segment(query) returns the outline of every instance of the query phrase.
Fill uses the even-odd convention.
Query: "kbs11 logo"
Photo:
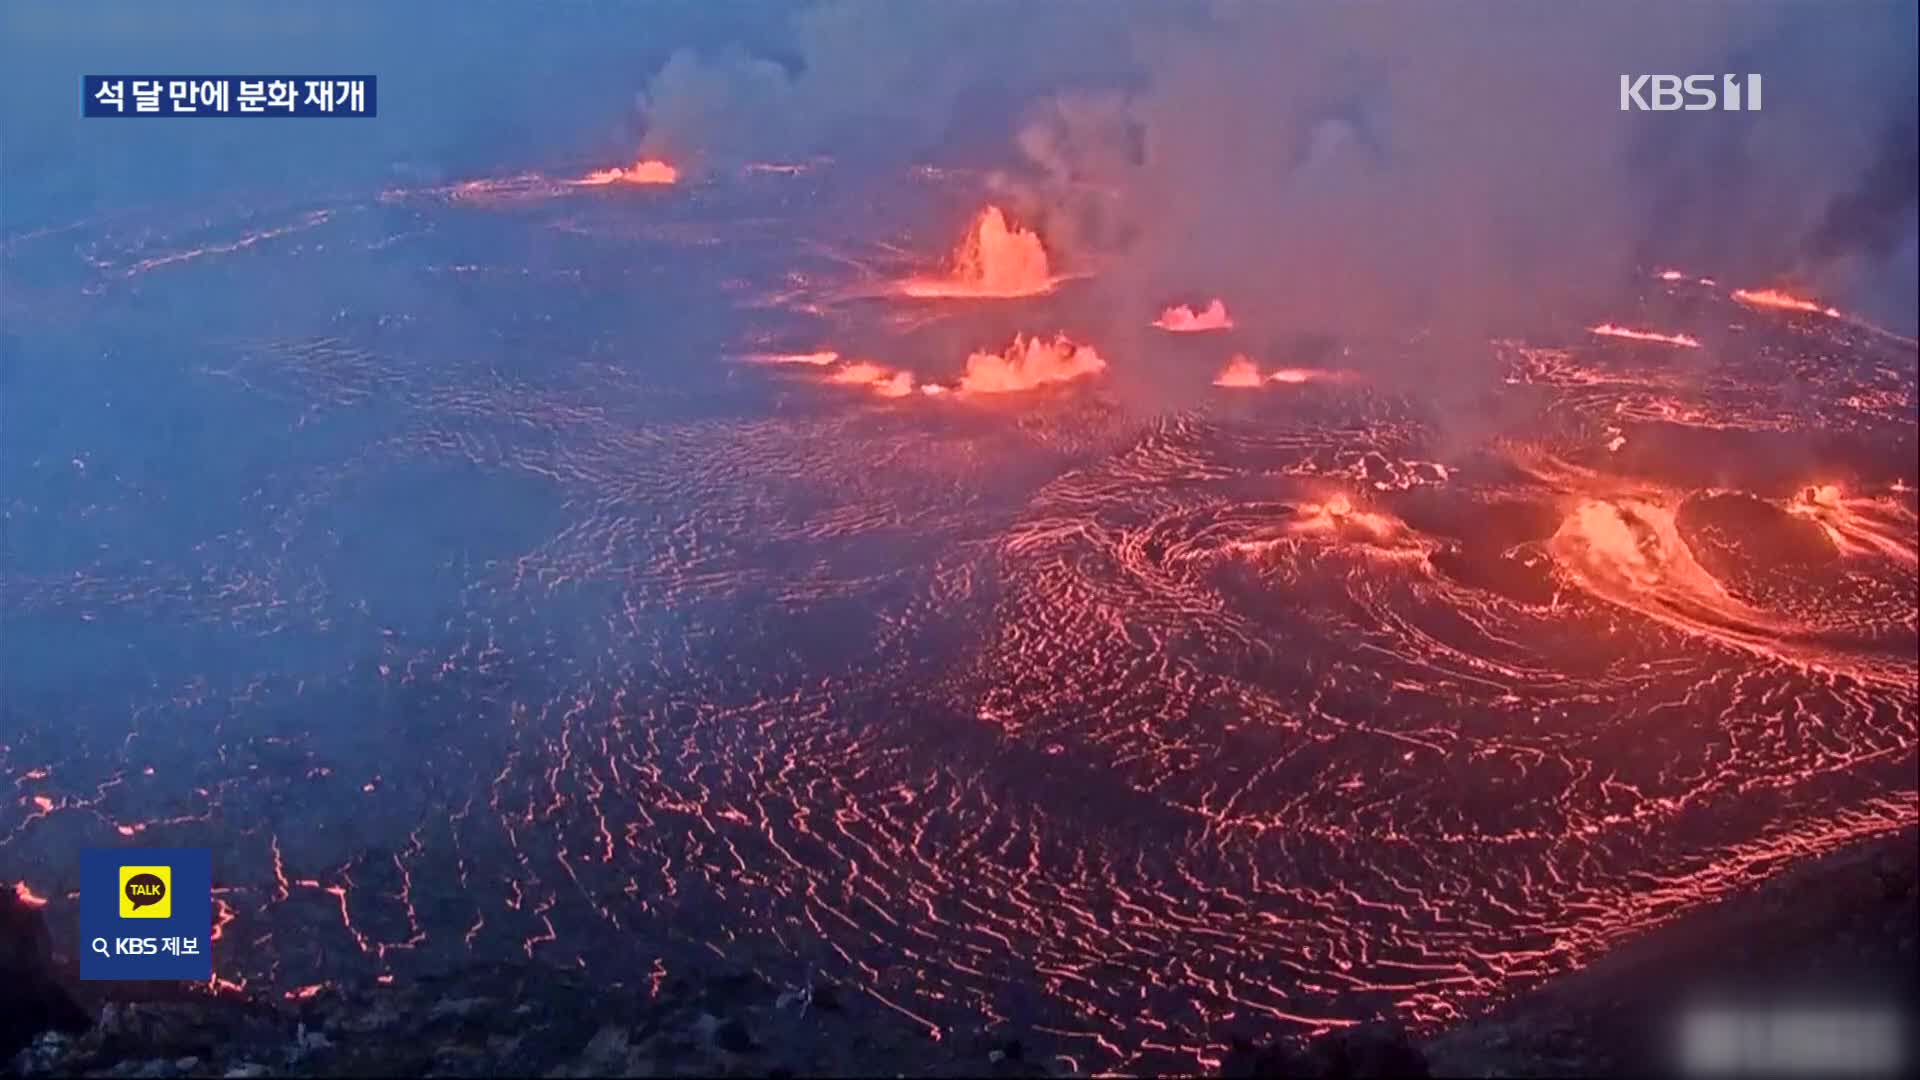
[[[1762,107],[1762,76],[1758,74],[1692,75],[1623,75],[1619,76],[1620,111],[1760,111]]]

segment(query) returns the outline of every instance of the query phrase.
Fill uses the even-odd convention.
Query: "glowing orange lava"
[[[1788,512],[1815,522],[1839,552],[1852,558],[1879,556],[1907,566],[1920,565],[1920,550],[1913,542],[1914,514],[1895,500],[1849,497],[1837,485],[1827,484],[1804,488],[1787,507]],[[1895,484],[1894,491],[1902,491],[1902,485]]]
[[[1160,315],[1151,325],[1170,332],[1201,332],[1233,328],[1234,324],[1222,300],[1215,298],[1202,310],[1197,312],[1185,305],[1172,306],[1163,310]]]
[[[1317,381],[1335,381],[1340,377],[1338,373],[1296,368],[1287,368],[1274,370],[1267,377],[1268,381],[1284,384],[1297,385]]]
[[[1778,290],[1770,289],[1755,290],[1735,289],[1731,295],[1735,300],[1753,307],[1778,309],[1820,314],[1836,318],[1840,317],[1840,311],[1831,307],[1823,307],[1815,303]]]
[[[1321,533],[1348,534],[1374,545],[1387,545],[1401,548],[1398,554],[1421,557],[1425,555],[1425,548],[1413,539],[1405,525],[1391,515],[1357,508],[1346,493],[1337,492],[1322,503],[1301,505],[1302,516],[1292,530],[1304,534]]]
[[[1687,335],[1670,334],[1632,329],[1609,323],[1589,327],[1589,332],[1595,335],[1658,343],[1690,348],[1700,348],[1699,340]]]
[[[975,217],[967,234],[954,253],[952,267],[947,278],[911,278],[900,286],[904,295],[927,298],[1004,298],[1037,295],[1051,291],[1061,280],[1053,276],[1046,250],[1037,232],[1010,224],[1002,210],[990,205]]]
[[[1057,335],[1050,341],[1018,335],[1003,353],[975,352],[970,355],[958,385],[961,391],[972,393],[995,393],[1019,391],[1096,374],[1104,370],[1107,364],[1091,346],[1076,344],[1064,335]]]
[[[1213,385],[1228,388],[1258,388],[1266,379],[1256,364],[1244,355],[1235,355],[1215,379]]]
[[[35,893],[25,881],[17,881],[14,890],[17,899],[22,903],[31,907],[44,907],[48,902],[48,898]]]
[[[1690,280],[1704,286],[1713,287],[1716,283],[1714,279],[1709,277],[1689,277],[1688,273],[1675,269],[1663,269],[1654,273],[1654,277],[1664,282],[1674,282]]]
[[[838,384],[865,386],[884,397],[905,397],[915,390],[915,376],[910,372],[891,368],[869,361],[857,361],[843,366],[828,376],[828,381]]]
[[[1268,383],[1298,385],[1314,382],[1332,382],[1343,381],[1351,377],[1350,373],[1330,370],[1294,368],[1285,368],[1263,373],[1255,362],[1243,354],[1235,354],[1213,381],[1214,386],[1233,389],[1256,389]]]
[[[1775,659],[1812,661],[1820,654],[1787,640],[1804,630],[1793,620],[1756,607],[1731,593],[1700,564],[1679,530],[1674,505],[1660,497],[1617,496],[1579,500],[1547,545],[1548,550],[1567,578],[1591,595],[1683,632]]]
[[[806,353],[765,353],[753,354],[750,359],[758,363],[781,365],[796,365],[821,367],[833,365],[839,361],[841,354],[830,349]]]
[[[573,183],[584,186],[597,186],[615,184],[671,185],[679,180],[679,171],[673,166],[657,159],[643,159],[628,167],[617,167],[593,171]]]

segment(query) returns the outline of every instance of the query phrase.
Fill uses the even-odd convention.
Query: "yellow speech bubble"
[[[172,893],[171,868],[166,866],[121,866],[119,872],[119,915],[123,918],[170,918]]]

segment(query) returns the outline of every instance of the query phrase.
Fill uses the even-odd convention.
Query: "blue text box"
[[[213,917],[210,852],[206,849],[131,847],[81,850],[80,929],[80,977],[84,980],[209,980],[212,976],[211,944]],[[123,867],[135,869],[137,903],[123,896]],[[157,917],[152,879],[165,879],[165,917]]]

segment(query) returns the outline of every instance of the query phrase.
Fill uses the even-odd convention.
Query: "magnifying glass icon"
[[[110,956],[107,939],[103,937],[95,937],[90,944],[91,950],[95,953],[102,956]]]

